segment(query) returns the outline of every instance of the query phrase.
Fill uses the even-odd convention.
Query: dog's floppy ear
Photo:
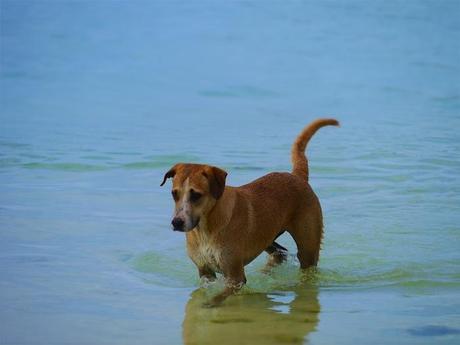
[[[161,184],[159,185],[162,186],[163,186],[168,178],[171,178],[175,176],[176,172],[176,166],[173,166],[164,176],[164,178]]]
[[[208,179],[209,183],[209,186],[211,195],[216,199],[219,199],[222,195],[224,191],[225,187],[225,182],[227,174],[227,172],[219,168],[215,167],[210,167],[202,174]]]

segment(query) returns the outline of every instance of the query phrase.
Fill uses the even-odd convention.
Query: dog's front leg
[[[224,291],[212,298],[210,302],[205,305],[207,307],[214,307],[219,305],[229,296],[234,294],[240,290],[246,282],[246,278],[244,272],[244,265],[239,263],[238,264],[234,263],[228,269],[224,271],[225,281],[226,285]]]
[[[207,281],[213,281],[216,279],[216,275],[214,271],[208,267],[207,266],[203,266],[198,268],[200,279]]]

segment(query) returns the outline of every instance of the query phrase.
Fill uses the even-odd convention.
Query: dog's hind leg
[[[287,254],[288,250],[284,247],[274,241],[270,246],[265,249],[265,251],[269,254],[267,262],[265,267],[263,271],[267,272],[268,271],[272,268],[284,262],[287,258]]]
[[[289,251],[287,249],[276,242],[276,239],[282,235],[285,231],[286,230],[281,230],[274,239],[272,244],[265,249],[265,253],[266,252],[270,255],[277,252],[285,252]]]
[[[296,223],[288,230],[295,242],[298,250],[297,256],[299,260],[302,269],[318,265],[319,255],[323,231],[323,225],[321,211],[319,205],[313,209],[315,212],[309,212],[302,217],[302,219],[298,219]]]

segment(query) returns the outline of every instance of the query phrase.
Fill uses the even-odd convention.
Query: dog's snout
[[[174,231],[175,230],[183,231],[184,229],[184,225],[185,223],[183,219],[178,217],[174,217],[171,223],[173,227]]]

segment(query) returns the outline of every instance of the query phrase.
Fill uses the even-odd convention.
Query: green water
[[[460,342],[460,70],[459,5],[458,1],[322,2],[175,3],[163,2],[93,2],[1,1],[0,226],[0,344],[456,344]],[[318,269],[301,274],[292,239],[284,234],[279,241],[290,250],[288,261],[268,274],[264,273],[265,253],[246,268],[247,286],[217,309],[202,308],[203,304],[223,288],[223,281],[203,285],[185,250],[185,236],[169,229],[173,207],[168,184],[159,188],[164,172],[179,161],[209,163],[228,170],[228,185],[242,185],[270,171],[290,171],[290,145],[306,123],[321,115],[340,119],[342,128],[322,128],[309,144],[310,181],[321,202],[325,220],[325,236]]]

